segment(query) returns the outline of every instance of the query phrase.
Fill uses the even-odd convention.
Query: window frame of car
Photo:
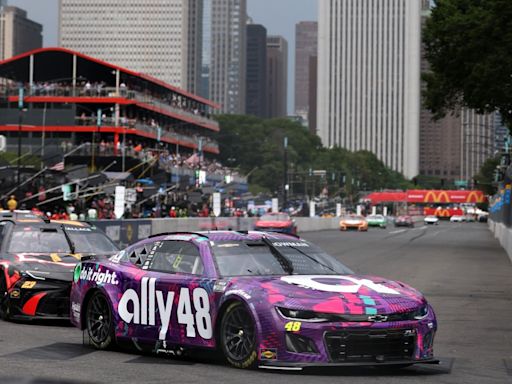
[[[5,220],[0,220],[0,225],[2,229],[0,236],[0,251],[2,254],[6,254],[8,248],[7,244],[10,243],[10,236],[15,225],[15,223],[11,220],[7,220],[3,219]]]
[[[138,246],[136,245],[127,249],[126,253],[120,260],[125,260],[133,267],[154,273],[159,273],[171,275],[183,275],[197,277],[206,277],[206,263],[199,247],[191,241],[175,239],[163,239],[144,244]],[[151,267],[158,252],[158,249],[165,245],[163,243],[185,243],[197,251],[197,255],[193,255],[199,260],[200,265],[199,272],[175,271],[155,268]],[[131,257],[134,253],[136,257]],[[145,253],[141,254],[144,249]]]

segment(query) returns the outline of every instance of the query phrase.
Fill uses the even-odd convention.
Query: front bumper
[[[69,299],[71,282],[56,280],[31,280],[23,278],[10,288],[7,298],[6,307],[8,313],[8,317],[15,320],[44,320],[69,319]]]
[[[440,364],[439,360],[435,358],[427,358],[413,361],[409,360],[400,360],[381,363],[373,362],[363,362],[339,363],[295,362],[271,361],[265,361],[260,363],[259,368],[266,369],[302,370],[304,368],[324,368],[347,367],[392,366],[400,366],[416,364]]]
[[[367,231],[368,227],[367,225],[357,225],[345,224],[341,224],[340,226],[340,230],[343,231],[354,230],[363,231]]]
[[[291,321],[278,315],[272,315],[274,327],[263,327],[259,353],[259,366],[280,367],[311,367],[405,365],[421,363],[437,363],[433,351],[433,346],[437,324],[433,312],[424,320],[384,322],[377,323],[365,322],[318,323],[302,321]],[[269,324],[269,317],[262,322]],[[296,332],[288,330],[296,328]]]

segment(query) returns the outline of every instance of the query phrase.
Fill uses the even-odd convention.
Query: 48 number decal
[[[301,327],[301,322],[295,321],[290,321],[285,324],[285,330],[291,332],[296,332],[300,331]]]
[[[161,326],[159,336],[159,340],[166,340],[167,332],[170,328],[174,302],[176,292],[156,290],[156,278],[149,278],[145,277],[141,279],[140,295],[133,289],[129,289],[124,292],[118,304],[118,313],[122,320],[127,323],[156,326],[156,317],[158,314]],[[184,287],[180,289],[178,303],[176,309],[177,323],[185,326],[187,337],[192,338],[198,335],[204,339],[211,339],[213,335],[209,297],[207,291],[203,288],[197,287],[190,292],[189,288]]]

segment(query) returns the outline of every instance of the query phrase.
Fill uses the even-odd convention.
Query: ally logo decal
[[[295,275],[293,276],[285,276],[281,277],[282,281],[305,288],[334,293],[359,293],[360,288],[364,286],[379,293],[399,295],[399,292],[394,289],[367,279],[359,279],[348,276],[305,276]]]

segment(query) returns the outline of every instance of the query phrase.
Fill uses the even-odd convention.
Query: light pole
[[[24,100],[24,89],[21,83],[19,87],[18,102],[19,115],[18,122],[18,148],[17,171],[17,185],[19,189],[20,183],[20,178],[21,156],[21,142],[22,120],[22,116]]]
[[[95,172],[96,168],[95,161],[95,140],[96,132],[94,131],[93,130],[92,141],[91,163],[91,172]],[[100,129],[102,121],[102,109],[98,107],[97,114],[97,130],[99,134],[100,130]]]
[[[288,137],[284,137],[284,143],[283,141],[284,149],[284,165],[283,186],[283,211],[285,211],[287,207],[287,200],[288,186],[289,188],[288,181],[288,168],[287,153],[288,141]]]

